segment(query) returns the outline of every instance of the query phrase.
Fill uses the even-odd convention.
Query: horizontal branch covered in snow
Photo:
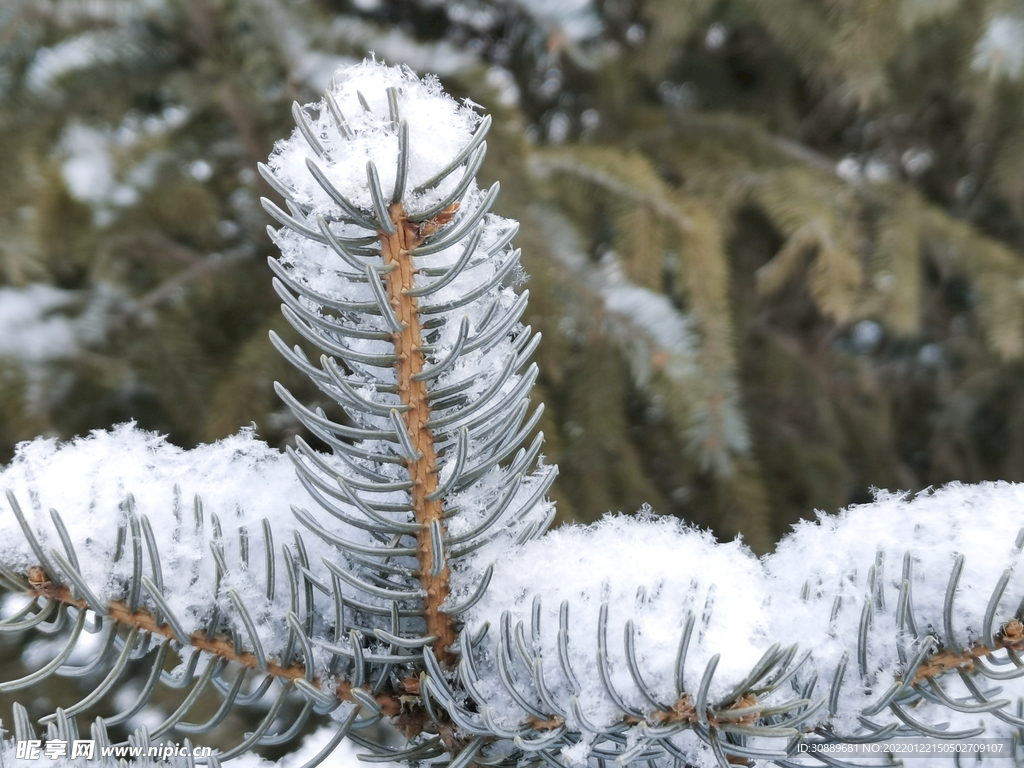
[[[774,744],[756,749],[779,751],[791,733],[824,728],[842,738],[873,729],[889,734],[939,732],[964,739],[985,725],[985,736],[1011,738],[1021,724],[1015,712],[1024,684],[1013,661],[1024,640],[1018,621],[1024,586],[1019,570],[1024,487],[1003,483],[954,485],[912,498],[883,493],[876,502],[799,525],[770,556],[759,561],[739,542],[719,544],[708,534],[651,514],[608,517],[593,526],[563,528],[512,551],[489,550],[473,567],[494,569],[486,595],[467,614],[463,638],[472,638],[472,652],[463,654],[454,678],[428,671],[427,691],[468,733],[525,737],[524,726],[549,737],[567,762],[577,762],[607,739],[677,752],[696,764],[714,764],[706,712],[733,712],[732,729]],[[304,532],[290,506],[314,507],[287,459],[247,433],[187,452],[127,424],[62,446],[49,439],[25,444],[0,476],[0,486],[12,491],[56,578],[64,578],[61,561],[73,557],[92,594],[101,601],[120,599],[131,586],[133,531],[143,573],[152,580],[155,569],[149,553],[158,551],[165,603],[188,634],[206,627],[216,612],[243,629],[232,591],[246,604],[266,656],[279,659],[289,638],[287,569],[279,563],[268,585],[265,555],[266,531],[288,549],[301,537],[311,581],[332,579],[321,559],[335,556],[323,541]],[[40,561],[10,508],[0,517],[0,563],[22,574]],[[316,646],[333,643],[334,602],[315,589],[311,622],[316,674],[328,674],[330,655]],[[941,660],[980,674],[938,677]],[[138,604],[156,614],[162,608],[142,589]],[[65,548],[50,508],[58,512],[72,549]],[[945,698],[976,701],[955,712]],[[381,598],[351,590],[352,599],[371,603]],[[217,558],[228,567],[217,588]],[[1011,649],[977,657],[1004,645]],[[412,653],[410,669],[423,661]]]

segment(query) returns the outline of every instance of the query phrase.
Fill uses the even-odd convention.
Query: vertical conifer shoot
[[[297,350],[281,350],[346,412],[351,427],[306,409],[282,389],[281,395],[305,425],[334,449],[336,464],[329,464],[301,441],[295,455],[297,467],[327,511],[343,521],[362,517],[364,525],[383,525],[390,536],[356,551],[339,542],[351,559],[332,568],[348,584],[394,600],[399,610],[422,611],[423,625],[403,620],[401,636],[432,645],[435,658],[450,667],[459,611],[446,604],[452,592],[453,562],[502,530],[532,537],[546,528],[553,510],[541,500],[555,473],[553,468],[529,475],[541,444],[539,435],[527,451],[519,447],[540,416],[540,408],[527,420],[527,398],[537,367],[519,373],[538,340],[518,323],[527,295],[516,296],[508,286],[517,279],[519,252],[508,247],[518,225],[489,213],[500,185],[479,191],[474,178],[486,151],[485,135],[491,122],[442,94],[435,81],[422,82],[410,72],[365,62],[332,85],[312,116],[295,104],[296,131],[259,170],[286,200],[290,213],[265,200],[266,208],[284,227],[271,235],[281,248],[282,260],[271,262],[288,321],[324,353],[319,371]],[[402,566],[403,537],[415,533],[415,557]],[[299,518],[322,536],[323,527],[302,511]],[[500,462],[520,450],[508,467]]]

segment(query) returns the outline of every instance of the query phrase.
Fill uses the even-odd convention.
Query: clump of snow
[[[732,457],[748,453],[750,446],[750,435],[741,409],[737,386],[733,376],[703,368],[692,318],[675,307],[667,296],[631,282],[614,251],[606,251],[596,268],[586,254],[576,230],[566,218],[548,209],[534,207],[532,214],[544,233],[553,255],[576,275],[601,300],[603,325],[611,337],[617,341],[629,365],[631,375],[638,386],[648,391],[656,402],[664,397],[657,386],[667,380],[673,387],[690,392],[689,402],[694,404],[687,414],[672,414],[690,450],[705,468],[724,474],[730,472]]]
[[[615,252],[606,252],[597,268],[592,265],[574,228],[568,220],[548,209],[535,207],[532,212],[556,258],[583,280],[603,300],[607,330],[620,341],[630,361],[632,374],[640,386],[647,386],[657,366],[674,379],[682,380],[694,377],[700,372],[696,362],[696,343],[690,318],[678,310],[666,296],[629,281]]]
[[[132,525],[126,500],[131,495],[137,523],[145,515],[151,524],[166,598],[183,629],[189,633],[205,627],[216,604],[225,615],[236,615],[226,591],[235,588],[251,613],[268,656],[282,652],[288,631],[283,617],[289,608],[286,569],[277,563],[272,600],[267,594],[263,520],[270,524],[277,558],[282,544],[292,547],[298,534],[303,538],[310,560],[310,570],[329,580],[322,558],[338,559],[336,550],[304,529],[292,514],[291,504],[315,510],[315,503],[301,485],[288,458],[255,438],[250,429],[220,442],[187,451],[167,443],[164,438],[127,424],[64,444],[42,438],[19,444],[14,460],[0,472],[0,491],[11,491],[46,553],[52,548],[65,553],[49,511],[55,508],[67,528],[84,580],[101,602],[125,600],[132,575]],[[0,562],[22,574],[39,563],[5,498],[0,516]],[[220,549],[229,568],[218,588],[213,547]],[[143,572],[155,579],[148,546],[142,545]],[[126,529],[127,543],[115,562],[120,527]],[[333,603],[320,603],[325,616],[333,616]],[[242,537],[248,541],[248,564],[242,558]],[[56,564],[52,576],[67,583]],[[360,541],[360,531],[347,531],[351,540]],[[155,606],[143,591],[143,604]]]
[[[75,72],[100,64],[112,64],[123,58],[126,52],[136,47],[131,36],[119,31],[88,31],[60,42],[54,46],[37,51],[25,74],[25,84],[30,92],[40,95],[52,94],[56,91],[59,80]]]
[[[111,317],[123,298],[116,290],[101,284],[89,293],[63,290],[43,284],[31,284],[22,288],[0,287],[0,354],[5,366],[12,365],[24,374],[26,408],[39,411],[62,393],[68,382],[68,377],[59,375],[61,365],[78,354],[81,349],[105,339]]]
[[[75,301],[75,293],[41,284],[33,284],[22,288],[0,287],[0,355],[12,357],[27,366],[34,366],[52,360],[72,357],[78,349],[73,321],[59,312]]]
[[[855,184],[863,181],[863,171],[860,162],[857,157],[851,155],[844,158],[837,163],[835,171],[838,177],[851,184]]]
[[[68,156],[61,167],[62,176],[70,194],[77,200],[98,203],[119,200],[130,200],[134,195],[132,188],[116,186],[114,160],[108,150],[108,138],[102,131],[76,124],[68,127],[62,143]]]
[[[582,739],[573,745],[565,747],[559,752],[564,765],[570,766],[587,765],[591,747],[593,741],[586,739]]]
[[[993,78],[1004,77],[1013,80],[1018,79],[1024,72],[1024,17],[1017,15],[1000,14],[990,19],[981,38],[976,43],[971,66],[975,71],[986,72]]]
[[[712,655],[721,654],[707,700],[714,703],[747,675],[770,645],[797,646],[792,660],[803,664],[784,687],[758,695],[762,704],[801,698],[810,689],[812,702],[829,700],[832,682],[845,656],[848,667],[837,694],[834,716],[823,705],[800,725],[805,731],[824,724],[841,734],[863,734],[861,713],[878,702],[904,674],[927,634],[937,639],[934,649],[958,652],[986,643],[986,613],[990,611],[993,634],[1018,614],[1024,589],[1021,561],[1024,485],[988,483],[975,486],[953,485],[914,497],[879,492],[877,501],[799,524],[772,555],[758,562],[740,543],[721,544],[673,519],[611,516],[592,526],[563,528],[496,558],[491,590],[468,616],[468,635],[490,628],[473,650],[479,681],[474,684],[478,707],[503,729],[513,732],[529,715],[504,682],[496,659],[504,652],[516,692],[544,713],[550,701],[582,740],[561,750],[567,765],[582,764],[592,742],[626,715],[652,715],[652,705],[641,693],[627,666],[624,642],[625,622],[633,621],[637,664],[642,679],[664,708],[697,691]],[[977,710],[960,713],[925,699],[908,710],[917,721],[952,734],[983,724],[986,738],[1011,738],[1016,726]],[[710,751],[691,730],[672,737],[675,747],[697,766],[718,765]],[[575,691],[559,657],[559,609],[563,600],[569,605],[568,658],[580,688]],[[696,617],[681,688],[676,688],[674,663],[687,615]],[[951,611],[952,641],[945,635],[943,605],[957,554],[965,558]],[[910,613],[920,639],[896,617],[904,575],[911,583]],[[1003,691],[989,690],[988,697],[1014,701],[1024,694],[1024,677],[997,681]],[[941,679],[950,697],[974,697],[952,672]],[[861,669],[857,642],[868,602],[866,669]],[[1002,673],[1014,670],[1003,652],[980,660]],[[602,681],[598,658],[605,641],[613,699]],[[904,723],[884,706],[868,719],[880,725]],[[609,606],[605,637],[599,637],[598,620],[601,604]],[[531,673],[520,660],[530,653],[543,674]],[[646,738],[644,727],[627,733],[627,745]],[[1006,589],[997,601],[993,596],[1007,573]],[[548,700],[539,695],[536,680],[544,679]]]
[[[391,197],[396,177],[398,152],[398,135],[389,115],[387,93],[392,86],[401,92],[402,116],[409,120],[409,175],[403,200],[408,210],[425,209],[455,185],[459,178],[449,178],[450,186],[442,186],[418,196],[413,189],[444,167],[468,142],[481,118],[470,107],[460,104],[445,94],[436,78],[430,77],[421,80],[408,68],[388,67],[372,60],[339,71],[332,93],[353,134],[351,140],[342,137],[324,100],[312,106],[310,117],[315,133],[328,152],[328,159],[318,159],[297,129],[290,139],[278,142],[268,164],[278,178],[297,192],[299,201],[312,207],[315,212],[328,216],[336,212],[337,207],[308,171],[306,158],[316,159],[338,191],[359,208],[371,212],[372,204],[365,164],[370,160],[375,164],[385,197]],[[360,101],[360,94],[367,101],[368,112]]]
[[[516,106],[519,102],[521,97],[520,90],[511,71],[503,67],[495,65],[488,68],[486,79],[487,83],[496,90],[499,103],[508,107]]]
[[[57,2],[38,2],[36,12],[45,12],[54,22],[63,27],[74,27],[89,23],[101,22],[114,26],[124,26],[165,10],[167,6],[166,0],[104,0],[100,2],[93,0],[61,0]]]
[[[514,4],[519,6],[531,17],[543,27],[561,31],[570,40],[578,42],[594,38],[600,35],[603,29],[603,25],[592,0],[567,0],[557,3],[551,3],[544,0],[519,0]]]
[[[993,632],[1015,616],[1024,595],[1024,577],[1019,535],[1024,527],[1024,486],[1005,483],[986,483],[972,486],[955,483],[938,490],[919,494],[909,502],[905,494],[878,493],[876,503],[849,508],[836,516],[819,514],[817,523],[801,522],[766,561],[767,576],[775,596],[771,609],[773,636],[792,638],[815,650],[807,672],[816,671],[822,681],[829,680],[845,652],[852,659],[842,689],[841,705],[847,726],[856,725],[854,714],[884,693],[903,668],[898,650],[913,658],[921,643],[896,614],[907,561],[910,568],[912,615],[919,637],[934,636],[938,646],[957,652],[987,642],[984,633],[986,609],[1005,570],[1016,568],[992,614]],[[857,662],[857,640],[866,601],[872,603],[868,666],[863,680]],[[943,611],[946,591],[958,554],[965,558],[953,604],[952,620],[953,638],[946,637]],[[947,720],[951,714],[942,707],[932,714],[926,705],[915,710],[918,716]],[[1011,684],[1024,694],[1024,680]]]
[[[73,121],[66,128],[60,142],[61,162],[61,175],[71,197],[93,208],[95,224],[101,227],[111,225],[120,210],[136,204],[143,193],[155,184],[159,167],[169,159],[162,151],[150,151],[151,140],[177,128],[188,119],[188,110],[172,104],[159,114],[142,117],[133,111],[115,128],[92,126]]]
[[[503,613],[509,611],[513,629],[522,621],[526,638],[535,637],[531,650],[541,657],[548,689],[563,711],[571,711],[572,688],[558,661],[559,606],[567,600],[570,614],[569,659],[582,689],[576,694],[587,721],[605,726],[620,719],[623,713],[607,695],[595,663],[601,605],[609,605],[606,632],[612,684],[628,705],[649,713],[651,708],[636,687],[626,665],[623,636],[626,621],[634,622],[637,660],[649,687],[669,706],[677,700],[675,665],[681,636],[689,614],[697,620],[684,672],[685,689],[694,693],[713,654],[722,654],[710,688],[709,701],[717,700],[748,673],[752,665],[771,644],[770,617],[765,609],[771,597],[758,560],[741,543],[717,544],[709,533],[689,528],[676,518],[608,516],[595,525],[562,527],[497,560],[490,590],[467,619],[471,634],[488,621],[491,629],[483,643],[486,659],[493,664]],[[492,713],[506,726],[515,726],[523,713],[501,684],[497,672],[489,665],[480,688]],[[541,600],[540,628],[531,629],[533,600]],[[574,729],[589,730],[583,723],[570,722]],[[533,690],[525,681],[524,692]]]

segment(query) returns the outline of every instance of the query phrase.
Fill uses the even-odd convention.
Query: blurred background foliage
[[[312,404],[323,396],[286,365],[266,340],[270,327],[285,332],[264,260],[273,252],[259,198],[277,199],[254,168],[291,129],[290,104],[316,101],[337,66],[368,55],[439,75],[448,91],[483,105],[496,118],[481,181],[502,180],[498,213],[518,219],[532,299],[526,320],[545,334],[539,357],[547,457],[562,469],[554,492],[561,520],[591,521],[609,510],[634,511],[645,503],[766,551],[797,519],[869,499],[871,486],[912,491],[955,480],[1024,479],[1024,4],[1016,0],[299,0],[4,0],[0,16],[0,463],[10,460],[16,443],[40,434],[66,438],[131,419],[185,447],[227,436],[252,422],[269,443],[283,447],[302,428],[272,394],[275,379]]]

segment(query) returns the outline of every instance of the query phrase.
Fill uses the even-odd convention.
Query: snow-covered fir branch
[[[0,631],[49,633],[62,639],[53,657],[0,692],[30,692],[55,673],[100,681],[81,697],[34,722],[19,704],[1,758],[40,733],[56,744],[89,733],[101,745],[123,738],[140,745],[213,731],[232,706],[260,708],[260,723],[210,764],[292,741],[311,718],[333,723],[307,766],[328,758],[345,737],[382,759],[448,766],[656,764],[702,766],[887,764],[880,751],[847,763],[826,745],[881,745],[904,735],[939,740],[996,739],[1020,764],[1024,705],[1024,579],[1018,571],[1024,539],[1024,488],[1007,484],[952,486],[912,498],[880,494],[876,502],[801,525],[766,559],[650,511],[546,533],[554,512],[546,494],[557,470],[544,462],[530,390],[538,374],[529,359],[540,338],[520,322],[528,297],[512,241],[518,225],[491,212],[499,189],[476,186],[490,120],[445,95],[436,81],[371,61],[340,72],[320,103],[292,110],[297,127],[259,170],[284,203],[265,202],[281,257],[270,262],[285,317],[308,344],[290,349],[276,334],[271,342],[336,405],[330,412],[305,405],[281,386],[278,393],[321,446],[302,441],[283,456],[247,433],[187,452],[129,424],[63,445],[41,439],[24,445],[0,477],[9,505],[0,517],[0,580],[7,589]],[[171,715],[129,731],[160,681],[190,691]],[[145,657],[152,671],[139,695],[104,711],[105,696],[123,687],[129,660]],[[396,748],[366,735],[385,717],[407,734],[408,744]],[[204,722],[187,722],[192,705],[208,697],[218,713]],[[941,751],[930,766],[958,760]]]

